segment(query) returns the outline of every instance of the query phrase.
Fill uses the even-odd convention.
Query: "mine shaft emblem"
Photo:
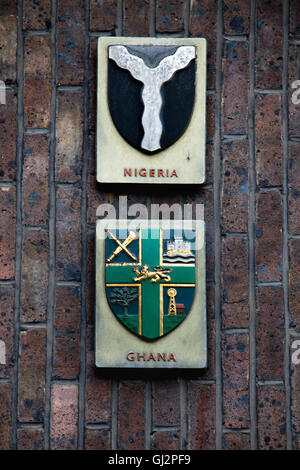
[[[122,137],[133,146],[146,153],[151,153],[159,151],[173,144],[184,132],[189,122],[193,110],[195,91],[195,66],[196,50],[194,46],[168,46],[110,45],[108,49],[108,97],[110,112],[114,123]]]
[[[129,330],[140,337],[149,340],[154,340],[166,335],[179,326],[186,318],[193,303],[195,287],[195,253],[192,247],[196,236],[191,232],[178,235],[175,231],[166,232],[162,229],[147,229],[128,230],[125,234],[115,230],[106,229],[105,250],[105,277],[106,297],[112,313]]]

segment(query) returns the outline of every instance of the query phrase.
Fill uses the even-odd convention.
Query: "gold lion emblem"
[[[133,272],[138,276],[133,278],[133,282],[138,282],[143,281],[149,279],[151,280],[151,283],[155,283],[162,279],[166,282],[170,282],[171,278],[168,274],[172,271],[172,269],[166,268],[159,266],[153,267],[154,271],[149,271],[149,266],[147,265],[142,265],[139,271],[139,267],[133,268]]]

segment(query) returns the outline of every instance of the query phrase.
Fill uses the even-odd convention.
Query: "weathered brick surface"
[[[165,431],[158,431],[153,434],[151,445],[151,450],[162,450],[167,451],[165,450],[175,451],[180,450],[180,436],[178,432],[170,431],[171,432]]]
[[[43,450],[44,448],[44,433],[43,429],[20,429],[18,430],[17,439],[17,449],[20,450],[28,450],[32,451],[35,450]]]
[[[200,2],[196,1],[191,2],[189,31],[192,37],[203,37],[207,39],[207,89],[215,89],[216,54],[216,46],[217,12],[216,4],[214,0],[205,0]]]
[[[81,276],[81,271],[80,267],[81,259],[81,216],[80,212],[81,202],[81,190],[71,187],[69,188],[58,188],[56,195],[56,245],[56,266],[57,280],[79,281]]]
[[[17,14],[18,16],[17,0],[4,0],[1,2],[0,13],[0,49],[1,53],[0,60],[0,80],[4,81],[7,85],[12,82],[16,82],[16,65],[17,43],[17,29],[18,21]]]
[[[88,232],[87,241],[87,265],[88,269],[87,276],[87,324],[94,324],[94,316],[95,294],[95,239],[95,235],[94,231]]]
[[[260,186],[268,187],[269,186],[277,186],[282,184],[282,153],[281,130],[281,97],[276,94],[271,95],[258,95],[256,98],[256,160],[257,182]]]
[[[275,281],[280,281],[282,277],[282,203],[279,191],[271,191],[266,193],[262,193],[257,196],[257,205],[256,242],[256,268],[258,280],[262,282]]]
[[[283,292],[282,287],[259,287],[257,293],[257,331],[256,335],[257,351],[257,378],[263,380],[283,380],[284,376],[284,315]]]
[[[178,425],[180,422],[180,388],[178,380],[172,380],[158,380],[154,382],[153,387],[152,393],[153,399],[153,426],[159,426]]]
[[[111,31],[116,27],[117,23],[117,0],[91,0],[90,5],[90,29],[93,31]]]
[[[56,303],[54,321],[54,334],[53,373],[53,378],[66,379],[74,379],[78,377],[80,364],[80,336],[81,296],[80,287],[60,286],[56,286]]]
[[[140,0],[138,3],[134,0],[123,0],[123,36],[149,36],[150,20],[150,9],[149,0]]]
[[[249,304],[248,298],[249,294],[248,277],[248,256],[247,239],[233,236],[229,236],[223,239],[222,248],[222,290],[223,294],[222,317],[222,328],[231,328],[235,327],[240,328],[248,326]]]
[[[289,248],[289,305],[291,316],[294,324],[298,329],[300,326],[300,242],[299,238],[294,240],[291,240]]]
[[[222,98],[223,108],[223,130],[225,134],[243,134],[247,133],[248,119],[248,90],[249,86],[248,57],[248,43],[244,42],[226,41],[224,46],[223,71],[224,78],[223,81],[223,94]],[[239,91],[238,95],[236,92],[237,88]]]
[[[288,205],[289,209],[288,218],[289,232],[292,234],[300,234],[300,187],[299,174],[300,170],[299,153],[299,142],[290,142],[290,153],[288,163]]]
[[[22,276],[22,299],[21,322],[36,322],[45,321],[47,317],[48,289],[48,253],[49,255],[48,233],[43,231],[31,231],[25,233],[23,249]]]
[[[282,5],[282,0],[274,0],[271,2],[267,0],[258,0],[257,5],[256,52],[256,86],[260,88],[280,88],[282,85],[282,46],[283,28]]]
[[[25,38],[24,67],[24,116],[25,126],[31,128],[47,128],[50,124],[50,110],[51,88],[51,60],[50,35],[30,35]]]
[[[45,406],[45,383],[46,361],[46,333],[45,329],[36,329],[21,331],[21,352],[19,372],[19,397],[18,416],[20,422],[43,422]]]
[[[300,74],[300,44],[289,44],[288,67],[288,82],[289,100],[288,104],[289,110],[289,126],[290,134],[296,136],[300,136],[300,123],[299,102],[300,96],[299,87],[300,89],[299,83],[293,83],[299,80]]]
[[[299,362],[300,358],[300,351],[299,353],[300,345],[300,335],[294,335],[296,336],[291,336],[290,341],[291,367],[291,410],[292,428],[294,432],[300,432],[300,403],[299,399],[300,389],[300,366]]]
[[[184,28],[184,8],[185,4],[184,0],[175,0],[171,1],[165,0],[158,0],[156,3],[156,30],[161,33],[166,32],[170,33],[173,32],[181,32]]]
[[[52,387],[51,402],[51,450],[77,450],[78,430],[78,387],[74,384],[54,384]]]
[[[246,0],[242,2],[239,0],[224,0],[223,5],[224,31],[226,34],[239,35],[239,34],[244,35],[249,33],[250,11],[250,6],[251,0]]]
[[[215,447],[215,385],[205,385],[198,383],[191,383],[188,384],[188,431],[189,435],[188,450],[213,450]]]
[[[89,120],[88,118],[89,125],[89,129],[95,131],[96,123],[97,97],[97,86],[96,88],[97,80],[97,45],[98,37],[90,37],[89,61]]]
[[[221,197],[222,232],[242,232],[246,233],[248,229],[248,197],[249,191],[248,168],[248,140],[243,141],[233,141],[224,143],[222,152],[223,156],[223,185]]]
[[[284,450],[286,447],[286,424],[285,413],[286,401],[284,387],[267,385],[258,387],[257,405],[258,413],[258,450]]]
[[[233,432],[235,433],[226,432],[223,437],[223,449],[226,450],[250,450],[251,446],[250,433]]]
[[[4,343],[5,347],[5,361],[0,361],[0,378],[7,378],[11,376],[12,372],[12,368],[14,364],[14,331],[15,333],[14,324],[14,286],[10,285],[0,285],[0,341]]]
[[[223,420],[225,427],[239,429],[248,427],[250,423],[249,408],[249,343],[248,334],[231,334],[223,336],[222,347],[223,384]]]
[[[6,88],[5,98],[6,104],[0,104],[1,115],[0,122],[0,140],[1,144],[0,151],[0,181],[15,181],[16,170],[16,127],[17,122],[16,118],[17,106],[17,95],[15,91],[9,88]],[[1,71],[0,73],[0,80],[1,78]]]
[[[0,450],[9,450],[11,447],[11,437],[12,439],[11,430],[11,408],[12,410],[11,404],[11,400],[12,388],[11,384],[4,383],[0,383],[0,401],[1,405],[0,410]]]
[[[23,5],[23,28],[26,30],[49,30],[51,26],[51,0],[24,0]]]
[[[144,449],[145,439],[145,385],[142,383],[127,382],[129,383],[122,382],[119,387],[119,409],[118,432],[118,448],[121,450],[140,450]]]
[[[15,241],[16,219],[16,192],[15,187],[0,187],[0,242],[0,279],[10,279],[14,277],[15,273]]]
[[[58,95],[58,100],[56,126],[56,182],[66,182],[71,183],[80,181],[81,177],[83,133],[83,96],[82,92],[60,92]]]
[[[87,332],[86,373],[86,405],[85,416],[87,424],[107,424],[111,419],[111,402],[112,382],[111,378],[103,376],[103,374],[95,367],[95,361],[94,328],[88,328]]]
[[[85,17],[84,0],[61,0],[58,7],[57,18],[57,64],[56,75],[58,85],[78,85],[83,82],[84,72],[84,39],[85,35],[84,20]]]
[[[299,0],[290,0],[290,17],[289,28],[290,36],[293,38],[300,38],[300,22],[299,11],[300,5]]]
[[[26,135],[24,141],[24,148],[23,153],[24,157],[23,174],[23,200],[24,224],[32,226],[46,225],[48,221],[49,211],[49,146],[47,136],[41,135]]]
[[[86,429],[85,434],[85,445],[84,449],[87,450],[109,450],[111,449],[110,440],[110,432],[109,430],[93,429]]]
[[[211,380],[215,378],[215,314],[214,301],[215,291],[212,285],[207,286],[206,294],[207,316],[207,368],[200,371],[199,375],[202,378]]]

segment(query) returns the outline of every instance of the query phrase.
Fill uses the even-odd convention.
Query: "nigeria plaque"
[[[97,181],[104,183],[147,183],[170,184],[199,184],[205,182],[205,120],[206,98],[206,40],[202,38],[148,38],[100,37],[98,41],[97,132]]]

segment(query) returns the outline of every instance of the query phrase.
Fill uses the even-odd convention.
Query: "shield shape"
[[[118,44],[108,46],[108,105],[113,122],[121,135],[130,145],[147,154],[154,154],[169,147],[181,137],[188,126],[193,111],[195,95],[196,48],[192,45],[159,45]]]
[[[156,340],[166,335],[175,329],[186,319],[192,306],[195,292],[195,252],[193,248],[196,236],[194,232],[185,230],[183,234],[175,230],[165,230],[161,228],[141,228],[121,230],[107,228],[105,242],[105,286],[107,301],[113,314],[124,327],[145,340]]]

